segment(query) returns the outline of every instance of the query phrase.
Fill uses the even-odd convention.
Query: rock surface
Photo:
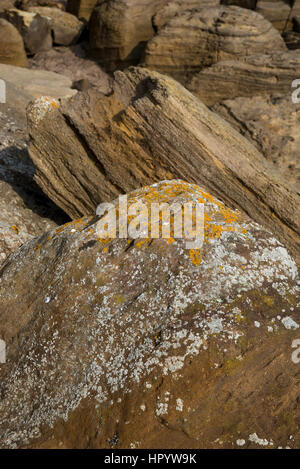
[[[286,52],[282,51],[265,54],[260,54],[241,58],[237,61],[222,61],[207,68],[194,76],[186,85],[188,89],[209,106],[226,99],[232,99],[236,97],[249,97],[259,95],[269,95],[274,93],[286,95],[292,92],[291,84],[300,74],[300,56],[298,51],[291,50]]]
[[[91,53],[106,70],[114,70],[117,68],[125,68],[129,65],[136,65],[139,61],[146,43],[154,34],[154,30],[152,24],[152,16],[169,1],[166,0],[128,0],[103,0],[99,4],[93,11],[89,25]]]
[[[75,43],[80,36],[84,26],[82,22],[78,20],[75,16],[68,13],[57,8],[41,7],[31,7],[27,9],[32,12],[37,13],[44,17],[50,18],[50,22],[53,33],[53,40],[55,44],[66,46],[70,45]]]
[[[234,6],[219,6],[185,11],[172,18],[147,44],[142,64],[148,68],[169,74],[184,83],[189,75],[222,60],[239,59],[243,56],[275,50],[285,50],[286,46],[278,31],[266,20],[255,12]]]
[[[272,168],[254,146],[232,128],[227,122],[211,111],[177,82],[160,74],[139,68],[131,68],[125,73],[115,72],[114,93],[107,97],[92,90],[78,95],[57,109],[53,100],[35,102],[28,111],[28,122],[31,139],[30,154],[36,167],[35,179],[46,194],[72,218],[79,215],[92,213],[99,202],[108,200],[138,187],[164,179],[179,178],[205,186],[216,196],[238,207],[269,228],[299,257],[300,234],[299,197],[279,181]]]
[[[230,210],[200,188],[180,181],[166,181],[128,195],[128,207],[137,202],[145,203],[201,201],[206,206],[205,242],[200,252],[189,252],[183,239],[97,239],[95,217],[75,221],[27,243],[3,264],[0,273],[0,335],[7,344],[7,363],[0,366],[1,448],[238,448],[242,439],[246,447],[300,447],[298,394],[299,380],[299,365],[292,361],[292,342],[299,337],[299,277],[296,266],[286,250],[271,234],[238,213]]]
[[[283,180],[287,181],[291,188],[300,194],[300,160],[299,156],[300,140],[300,104],[293,104],[290,95],[285,97],[260,96],[248,98],[237,98],[234,100],[228,100],[212,108],[228,121],[252,142],[253,142],[263,155],[278,168]]]
[[[289,16],[291,10],[290,5],[283,1],[270,1],[272,2],[259,1],[257,5],[256,11],[259,13],[272,23],[275,28],[282,32],[284,28],[288,29],[292,29],[292,16]],[[296,0],[293,10],[293,15],[300,14],[300,2]]]
[[[289,50],[290,49],[291,50],[300,49],[300,33],[299,33],[292,31],[287,31],[283,36],[286,44]]]
[[[17,29],[11,24],[3,18],[0,18],[0,63],[5,64],[15,65],[21,67],[27,67],[28,65],[26,54],[25,52],[23,40]]]
[[[97,0],[68,0],[66,8],[67,11],[72,14],[78,17],[79,19],[89,21],[92,12],[97,3]]]
[[[25,47],[28,54],[32,55],[40,51],[50,50],[52,46],[52,40],[50,24],[47,19],[37,14],[15,9],[6,10],[2,16],[8,21],[16,27],[23,38]]]
[[[67,47],[62,46],[53,48],[49,51],[37,54],[29,62],[31,68],[36,69],[52,71],[68,77],[72,82],[84,79],[88,80],[94,88],[106,94],[111,93],[111,78],[92,60],[88,59],[86,49],[79,44],[78,45]]]
[[[257,0],[221,0],[221,4],[229,6],[233,5],[234,6],[238,6],[242,8],[245,8],[255,10],[257,4]]]

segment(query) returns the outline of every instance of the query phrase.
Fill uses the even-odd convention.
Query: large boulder
[[[73,15],[57,8],[43,7],[30,7],[27,9],[31,12],[37,13],[43,17],[49,18],[51,26],[53,33],[53,40],[55,44],[67,46],[76,43],[81,34],[83,30],[84,24]]]
[[[141,201],[149,209],[151,203],[169,203],[202,202],[205,207],[205,242],[200,250],[188,250],[184,239],[170,237],[166,239],[99,239],[96,232],[99,216],[77,220],[27,243],[9,257],[0,269],[0,336],[6,343],[7,363],[0,365],[0,448],[219,448],[300,447],[298,394],[299,366],[294,341],[299,338],[299,277],[295,263],[286,250],[271,234],[239,213],[229,209],[201,188],[177,180],[162,182],[127,195],[128,208]]]
[[[30,155],[36,167],[35,179],[46,194],[72,218],[93,212],[99,202],[112,199],[119,194],[162,179],[179,178],[205,186],[214,194],[233,205],[237,206],[272,230],[299,256],[300,238],[299,196],[279,181],[272,168],[256,148],[230,126],[227,122],[211,111],[175,80],[141,68],[130,68],[127,72],[115,72],[114,92],[108,97],[91,90],[77,95],[58,108],[52,99],[34,102],[28,111],[28,125],[31,138]]]
[[[13,8],[14,6],[14,0],[2,0],[0,4],[0,12],[4,12],[7,9]]]
[[[97,0],[68,0],[66,7],[66,10],[70,13],[78,17],[79,19],[89,21],[91,15],[94,8],[97,3]]]
[[[138,63],[140,59],[146,43],[154,34],[152,19],[153,15],[163,6],[169,1],[167,0],[101,0],[94,10],[91,17],[89,26],[90,36],[90,47],[91,55],[107,70],[114,70],[117,68],[124,68],[131,64],[134,65]]]
[[[15,65],[21,67],[27,67],[28,65],[27,59],[25,51],[23,39],[16,28],[6,20],[0,17],[0,63],[5,64]]]
[[[293,103],[290,95],[284,97],[266,96],[257,96],[249,98],[237,98],[233,100],[227,100],[213,107],[213,110],[217,112],[228,121],[253,143],[276,168],[283,178],[296,192],[300,193],[300,160],[299,156],[300,138],[300,104]]]
[[[209,106],[226,99],[232,99],[236,97],[249,97],[259,95],[269,95],[273,93],[277,94],[286,95],[292,92],[292,82],[298,77],[300,77],[300,56],[297,50],[268,52],[267,54],[260,54],[241,58],[237,61],[221,61],[193,76],[186,86],[193,93]]]
[[[171,75],[183,83],[193,73],[198,72],[205,67],[222,60],[239,59],[244,56],[276,50],[286,50],[285,43],[277,30],[266,20],[254,11],[244,9],[234,6],[220,6],[218,7],[206,7],[184,11],[173,18],[163,27],[156,34],[147,44],[142,64],[147,67]]]
[[[257,5],[256,11],[262,15],[272,23],[275,28],[281,32],[285,29],[292,29],[292,16],[295,15],[300,14],[300,1],[298,0],[295,1],[293,6],[292,15],[290,15],[291,11],[291,7],[288,2],[282,1],[272,1],[268,2],[260,0]]]
[[[169,20],[178,14],[186,10],[191,9],[202,7],[206,7],[217,6],[221,3],[219,0],[173,0],[167,2],[166,5],[159,9],[157,13],[153,16],[152,20],[153,26],[156,31],[166,24]]]
[[[16,27],[23,38],[25,47],[28,54],[32,55],[40,51],[50,50],[52,46],[52,40],[50,24],[48,20],[44,17],[42,17],[38,14],[28,12],[16,9],[10,9],[5,11],[2,15],[4,18]]]

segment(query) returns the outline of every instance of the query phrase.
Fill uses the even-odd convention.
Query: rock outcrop
[[[254,10],[256,9],[257,1],[258,0],[221,0],[221,4],[229,6],[238,6],[242,8],[245,8]]]
[[[296,0],[293,8],[293,12],[290,16],[291,7],[288,2],[280,1],[274,1],[266,2],[260,0],[257,5],[256,11],[262,15],[272,23],[274,27],[278,29],[281,33],[285,28],[288,29],[292,29],[292,16],[300,14],[300,1]]]
[[[73,15],[57,8],[43,7],[30,7],[27,9],[31,12],[37,13],[42,16],[50,19],[51,28],[53,32],[53,40],[55,44],[67,46],[75,43],[80,36],[82,32],[84,25],[80,20]]]
[[[92,56],[96,58],[100,65],[107,70],[114,70],[117,68],[125,68],[129,65],[136,65],[140,59],[146,43],[154,34],[152,19],[153,15],[163,6],[169,1],[167,0],[102,0],[93,11],[90,21],[89,27],[90,37],[90,48]]]
[[[11,24],[3,18],[0,18],[0,64],[6,64],[15,65],[21,67],[27,67],[28,65],[27,59],[25,51],[24,44],[23,40],[17,29]]]
[[[237,98],[234,100],[226,100],[212,109],[217,112],[228,121],[253,143],[267,159],[275,165],[282,177],[294,190],[300,194],[300,160],[299,156],[300,138],[300,104],[296,104],[291,101],[291,95],[283,97],[261,96],[246,98]]]
[[[294,340],[299,338],[299,277],[296,266],[286,250],[270,233],[240,214],[229,209],[199,187],[179,181],[166,181],[128,194],[128,208],[141,201],[149,208],[152,202],[181,203],[195,201],[206,206],[205,239],[203,247],[198,252],[187,250],[184,239],[98,239],[96,232],[97,217],[87,218],[70,223],[27,243],[9,257],[0,269],[0,335],[6,343],[7,363],[0,366],[1,448],[230,448],[287,447],[300,447],[298,394],[300,366],[294,360],[298,350],[293,349]]]
[[[92,90],[77,95],[58,109],[52,99],[35,102],[28,111],[28,122],[31,139],[30,153],[36,167],[35,179],[47,195],[72,218],[79,215],[92,213],[99,202],[110,200],[120,193],[125,193],[138,187],[164,179],[179,178],[205,186],[216,196],[238,207],[269,228],[299,257],[300,239],[299,197],[279,181],[271,167],[253,145],[216,114],[210,111],[195,97],[173,79],[139,68],[131,68],[126,72],[115,72],[114,93],[107,97]]]
[[[242,9],[235,6],[221,6],[217,7],[206,7],[184,11],[173,18],[163,27],[157,33],[147,44],[142,62],[145,67],[169,74],[184,83],[191,74],[198,72],[204,68],[222,60],[239,59],[244,56],[278,50],[286,50],[285,43],[277,30],[266,20],[262,16],[251,10]]]
[[[92,12],[97,3],[97,0],[68,0],[66,7],[67,12],[68,12],[78,17],[79,19],[89,21]]]
[[[291,50],[286,52],[282,51],[265,54],[260,54],[241,58],[237,61],[222,61],[207,68],[194,76],[186,85],[188,89],[209,106],[226,99],[232,99],[236,97],[249,97],[259,95],[264,95],[277,94],[286,95],[292,92],[292,83],[300,74],[300,58],[298,50]]]
[[[23,39],[26,51],[30,56],[40,51],[50,50],[52,46],[52,40],[50,24],[48,20],[44,17],[37,14],[15,9],[8,9],[1,16],[11,23],[17,28]]]

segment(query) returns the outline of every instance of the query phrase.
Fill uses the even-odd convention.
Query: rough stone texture
[[[243,56],[275,50],[285,50],[286,46],[278,31],[266,20],[255,12],[234,6],[218,6],[220,7],[203,8],[182,12],[168,22],[147,44],[142,64],[147,67],[171,75],[183,83],[190,75],[218,61],[230,59],[239,59]]]
[[[287,31],[283,36],[288,49],[292,50],[300,48],[300,33],[299,33],[292,31]]]
[[[180,181],[166,181],[128,195],[128,207],[137,202],[171,202],[201,201],[206,207],[205,242],[201,250],[189,252],[183,239],[98,239],[95,233],[95,217],[75,221],[25,244],[2,265],[0,288],[0,335],[7,344],[7,363],[0,366],[1,448],[238,448],[242,438],[246,447],[255,448],[300,447],[298,394],[299,382],[299,366],[292,361],[292,341],[299,338],[299,277],[296,266],[286,250],[271,234],[238,213],[230,210],[200,188]]]
[[[15,65],[21,67],[27,67],[28,65],[26,54],[25,52],[23,40],[17,29],[11,24],[3,18],[0,18],[0,63],[5,64]]]
[[[227,120],[254,144],[266,158],[276,166],[283,179],[288,182],[291,188],[300,194],[300,160],[299,156],[300,138],[300,104],[294,104],[291,100],[291,95],[284,97],[278,97],[262,96],[247,98],[237,98],[234,100],[228,100],[212,108]]]
[[[257,4],[257,0],[221,0],[221,4],[229,6],[231,5],[238,6],[242,8],[245,8],[255,10]]]
[[[26,10],[28,8],[34,6],[51,7],[58,8],[64,10],[66,5],[66,0],[16,0],[15,5],[19,8]]]
[[[259,1],[257,5],[256,11],[262,15],[273,24],[273,26],[281,32],[283,31],[286,25],[286,29],[292,29],[292,16],[290,15],[291,9],[289,5],[285,1],[271,2]],[[292,11],[292,15],[300,14],[300,1],[296,0],[295,4]],[[290,20],[287,22],[288,18]]]
[[[221,2],[218,0],[176,0],[174,1],[170,1],[164,6],[154,15],[152,20],[153,26],[156,31],[166,24],[169,20],[178,14],[188,9],[192,9],[201,7],[214,6],[218,6]]]
[[[73,44],[77,41],[80,36],[84,26],[83,22],[79,21],[75,16],[68,13],[57,8],[41,7],[30,7],[29,11],[37,13],[45,17],[50,18],[50,22],[53,33],[53,40],[55,44],[67,46]]]
[[[31,139],[30,153],[36,167],[35,179],[49,197],[74,219],[78,215],[92,213],[99,202],[112,199],[119,194],[162,179],[179,178],[206,186],[212,193],[231,204],[239,207],[269,228],[299,257],[300,234],[299,197],[289,188],[281,184],[272,168],[256,148],[230,126],[227,122],[211,111],[177,82],[170,78],[139,68],[131,68],[126,72],[116,72],[115,92],[107,97],[91,90],[79,94],[57,109],[53,100],[35,102],[28,111],[28,122]]]
[[[68,0],[66,8],[67,11],[72,14],[78,17],[79,19],[89,21],[92,12],[97,3],[97,0]]]
[[[1,15],[8,21],[16,27],[23,38],[25,47],[28,54],[34,54],[40,51],[50,50],[52,46],[52,40],[50,24],[47,19],[37,14],[15,9],[11,9],[6,11]]]
[[[0,12],[2,12],[6,10],[7,9],[13,8],[14,6],[14,1],[12,0],[1,0],[0,5]]]
[[[99,4],[93,11],[89,25],[90,37],[90,47],[91,55],[97,59],[101,65],[107,70],[114,70],[117,68],[125,68],[129,65],[134,65],[138,63],[146,43],[154,34],[154,30],[152,24],[152,16],[169,1],[166,0],[128,0],[103,0]]]
[[[269,95],[274,93],[284,95],[291,93],[291,83],[298,77],[300,77],[300,56],[298,51],[291,50],[284,52],[281,51],[272,53],[255,55],[247,57],[243,57],[238,61],[224,61],[217,63],[195,75],[186,85],[188,89],[209,106],[226,99],[232,99],[236,97],[249,97],[257,95]]]
[[[66,76],[72,80],[72,82],[84,79],[87,79],[94,88],[106,94],[111,93],[111,78],[93,61],[87,58],[87,50],[80,44],[68,47],[53,47],[50,51],[36,54],[34,58],[29,61],[31,68],[36,69],[52,71]]]

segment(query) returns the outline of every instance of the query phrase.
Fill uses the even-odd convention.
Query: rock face
[[[146,43],[154,34],[154,30],[152,24],[152,16],[169,1],[165,0],[101,0],[93,12],[91,18],[89,27],[90,33],[90,45],[91,53],[106,70],[113,70],[117,68],[124,68],[130,65],[134,65],[138,63]]]
[[[66,8],[67,11],[72,14],[78,17],[79,19],[89,21],[92,12],[94,8],[97,3],[97,0],[68,0]]]
[[[154,186],[141,189],[128,195],[128,208],[140,201],[149,207],[151,203],[200,201],[206,206],[205,243],[199,252],[187,250],[184,239],[99,239],[95,233],[95,216],[75,221],[25,244],[2,265],[0,289],[0,337],[6,342],[7,363],[0,366],[1,448],[188,448],[239,447],[241,439],[246,447],[300,446],[298,393],[300,368],[292,359],[293,341],[299,337],[299,277],[296,266],[286,250],[271,234],[238,213],[230,210],[199,187],[179,181],[165,181]]]
[[[79,44],[71,47],[63,47],[61,46],[52,48],[50,51],[44,52],[37,54],[29,62],[31,68],[52,71],[66,76],[72,80],[72,82],[84,79],[89,81],[92,87],[108,95],[111,91],[111,79],[93,60],[88,59],[86,50]]]
[[[288,49],[294,50],[295,49],[299,49],[300,47],[300,33],[299,33],[292,31],[287,31],[283,36]]]
[[[40,15],[45,17],[50,18],[51,28],[53,32],[53,39],[55,44],[67,46],[72,44],[76,42],[80,35],[83,29],[84,24],[75,17],[75,16],[68,13],[57,8],[41,7],[30,7],[29,11],[40,14]]]
[[[255,12],[234,6],[221,6],[185,11],[179,14],[168,22],[147,44],[142,64],[149,68],[171,75],[182,82],[192,73],[196,72],[219,61],[229,59],[239,59],[243,56],[275,50],[285,50],[286,46],[280,35],[271,24]]]
[[[300,161],[299,157],[300,137],[300,104],[294,104],[291,100],[291,95],[284,97],[260,96],[249,98],[237,98],[234,100],[228,100],[212,108],[239,130],[240,133],[246,136],[249,140],[253,142],[266,158],[276,166],[282,177],[296,192],[300,193]]]
[[[49,21],[45,18],[37,14],[15,9],[5,10],[5,12],[2,16],[16,27],[23,38],[26,51],[31,55],[41,51],[49,50],[52,46],[51,30]]]
[[[8,64],[15,65],[21,67],[27,67],[28,65],[26,54],[25,52],[23,40],[18,31],[14,26],[4,19],[0,17],[0,63],[4,64]]]
[[[291,84],[300,74],[300,57],[298,51],[290,51],[284,52],[277,52],[265,54],[260,54],[242,58],[237,61],[222,61],[202,71],[194,76],[186,85],[188,89],[209,106],[226,99],[232,99],[236,97],[249,97],[259,95],[269,95],[273,93],[277,94],[286,95],[292,92]]]
[[[218,6],[221,2],[218,0],[176,0],[174,1],[169,1],[166,5],[159,9],[157,13],[154,15],[152,20],[153,26],[156,31],[166,24],[169,20],[178,14],[188,9],[193,9],[201,7],[205,7]]]
[[[19,8],[26,10],[28,7],[37,6],[56,8],[58,8],[64,10],[66,5],[66,0],[16,0],[15,3],[16,7]]]
[[[107,97],[91,90],[80,94],[57,109],[53,100],[35,102],[28,111],[28,122],[31,139],[30,154],[36,167],[35,179],[49,197],[73,218],[79,215],[92,213],[99,202],[111,199],[138,187],[164,179],[179,178],[203,185],[220,198],[242,209],[256,220],[265,224],[298,255],[300,226],[299,207],[299,196],[280,183],[272,168],[254,146],[241,136],[224,120],[210,110],[178,83],[170,78],[139,68],[131,68],[125,73],[115,72],[114,93]]]
[[[295,16],[293,19],[293,30],[298,33],[300,33],[300,16]]]
[[[0,4],[0,12],[4,12],[7,9],[13,8],[14,6],[14,1],[12,0],[2,0]]]
[[[292,18],[297,15],[300,15],[300,0],[295,0],[292,10],[289,2],[279,1],[275,2],[271,2],[259,1],[257,5],[257,12],[262,15],[272,23],[274,27],[278,29],[281,33],[285,29],[287,30],[292,29]]]
[[[254,10],[256,9],[257,1],[258,0],[221,0],[221,2],[220,3],[224,5],[231,6],[231,5],[238,6],[242,8],[245,8]]]

